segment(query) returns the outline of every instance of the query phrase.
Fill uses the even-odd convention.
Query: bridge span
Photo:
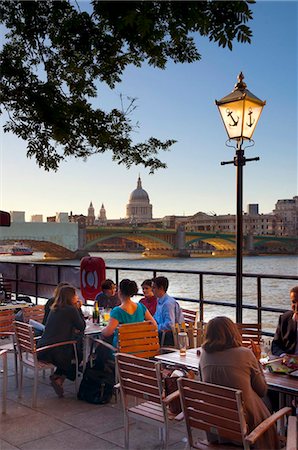
[[[224,233],[216,231],[211,232],[185,232],[184,227],[179,225],[177,229],[163,229],[135,227],[99,227],[95,226],[85,227],[85,223],[60,223],[52,222],[42,223],[27,222],[23,223],[12,223],[10,227],[0,227],[0,244],[21,241],[25,244],[29,245],[36,251],[46,252],[46,256],[52,257],[77,259],[87,254],[91,251],[96,251],[97,244],[115,238],[122,238],[133,241],[143,246],[147,255],[182,256],[189,256],[194,244],[198,241],[205,242],[213,246],[216,251],[234,253],[236,246],[234,233]],[[286,237],[263,235],[249,235],[244,237],[243,247],[246,252],[262,252],[268,249],[272,252],[298,253],[298,236]]]

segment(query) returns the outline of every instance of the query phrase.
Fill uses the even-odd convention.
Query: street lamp
[[[242,323],[242,261],[243,231],[243,167],[247,161],[254,161],[259,160],[259,157],[253,158],[245,158],[244,153],[243,144],[245,140],[255,143],[251,139],[264,106],[267,102],[261,100],[245,88],[247,84],[243,81],[244,77],[241,71],[233,91],[222,99],[215,102],[218,108],[230,141],[231,140],[236,140],[235,156],[233,161],[221,162],[221,165],[232,164],[236,165],[236,219],[236,314],[236,323]]]

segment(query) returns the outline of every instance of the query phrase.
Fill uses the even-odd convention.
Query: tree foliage
[[[152,137],[143,143],[134,144],[132,137],[135,126],[132,121],[133,100],[126,110],[120,107],[107,112],[92,105],[103,82],[113,89],[120,80],[127,65],[141,66],[144,61],[157,68],[164,69],[169,58],[178,63],[193,62],[201,58],[194,40],[196,35],[206,36],[220,46],[232,49],[233,41],[250,42],[252,32],[246,24],[253,17],[248,5],[253,1],[91,1],[86,9],[86,3],[81,4],[65,0],[57,1],[21,1],[1,0],[0,5],[0,22],[5,30],[5,38],[0,54],[1,69],[0,78],[0,102],[2,110],[6,110],[9,116],[4,129],[27,141],[27,156],[36,158],[37,164],[47,170],[57,170],[61,161],[70,156],[85,159],[91,154],[111,151],[114,160],[129,167],[133,164],[142,164],[152,171],[166,165],[158,159],[158,151],[168,149],[176,141],[172,140],[161,141]]]

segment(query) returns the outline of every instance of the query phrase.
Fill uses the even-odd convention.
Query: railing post
[[[38,287],[39,283],[38,276],[38,265],[35,265],[35,303],[37,306],[38,302]]]
[[[16,288],[16,292],[15,295],[17,300],[19,289],[19,265],[20,264],[16,263],[16,281],[15,279],[16,286],[15,284]]]
[[[115,278],[116,276],[115,282],[117,287],[119,288],[119,271],[116,267],[115,272]]]
[[[258,306],[257,313],[258,322],[261,326],[261,330],[262,328],[262,301],[261,284],[261,278],[259,275],[257,278],[257,308]]]
[[[204,302],[203,285],[203,274],[200,274],[199,277],[199,301],[200,299],[199,308],[199,313],[200,321],[203,322],[204,318]]]

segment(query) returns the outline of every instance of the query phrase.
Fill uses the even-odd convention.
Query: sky
[[[139,165],[129,169],[114,162],[110,153],[94,155],[85,162],[77,159],[69,159],[61,165],[58,172],[47,172],[37,166],[35,160],[26,158],[26,143],[9,133],[3,133],[4,120],[2,116],[0,143],[0,209],[8,211],[25,211],[28,222],[33,214],[43,214],[44,219],[59,212],[86,214],[91,200],[98,216],[102,202],[105,206],[108,219],[124,218],[130,194],[136,187],[139,174],[153,206],[153,218],[169,215],[192,215],[200,211],[219,214],[236,213],[236,171],[233,165],[220,166],[220,162],[234,159],[234,149],[225,146],[227,138],[215,101],[232,92],[240,70],[244,74],[248,89],[266,103],[253,137],[256,145],[244,151],[247,157],[260,156],[260,161],[247,163],[244,170],[243,205],[258,203],[260,213],[268,213],[273,210],[278,199],[291,198],[297,194],[298,90],[298,1],[260,1],[251,7],[255,18],[249,23],[253,33],[252,44],[239,44],[235,42],[232,51],[220,48],[206,38],[198,37],[196,41],[202,58],[199,62],[188,64],[176,64],[169,62],[165,70],[155,69],[145,64],[140,68],[128,67],[115,90],[101,89],[97,105],[106,109],[116,106],[120,108],[120,95],[137,98],[137,108],[131,118],[140,125],[135,137],[135,142],[141,142],[152,136],[162,140],[177,139],[170,152],[161,152],[159,158],[167,164],[167,169],[161,169],[150,175],[148,170]]]

